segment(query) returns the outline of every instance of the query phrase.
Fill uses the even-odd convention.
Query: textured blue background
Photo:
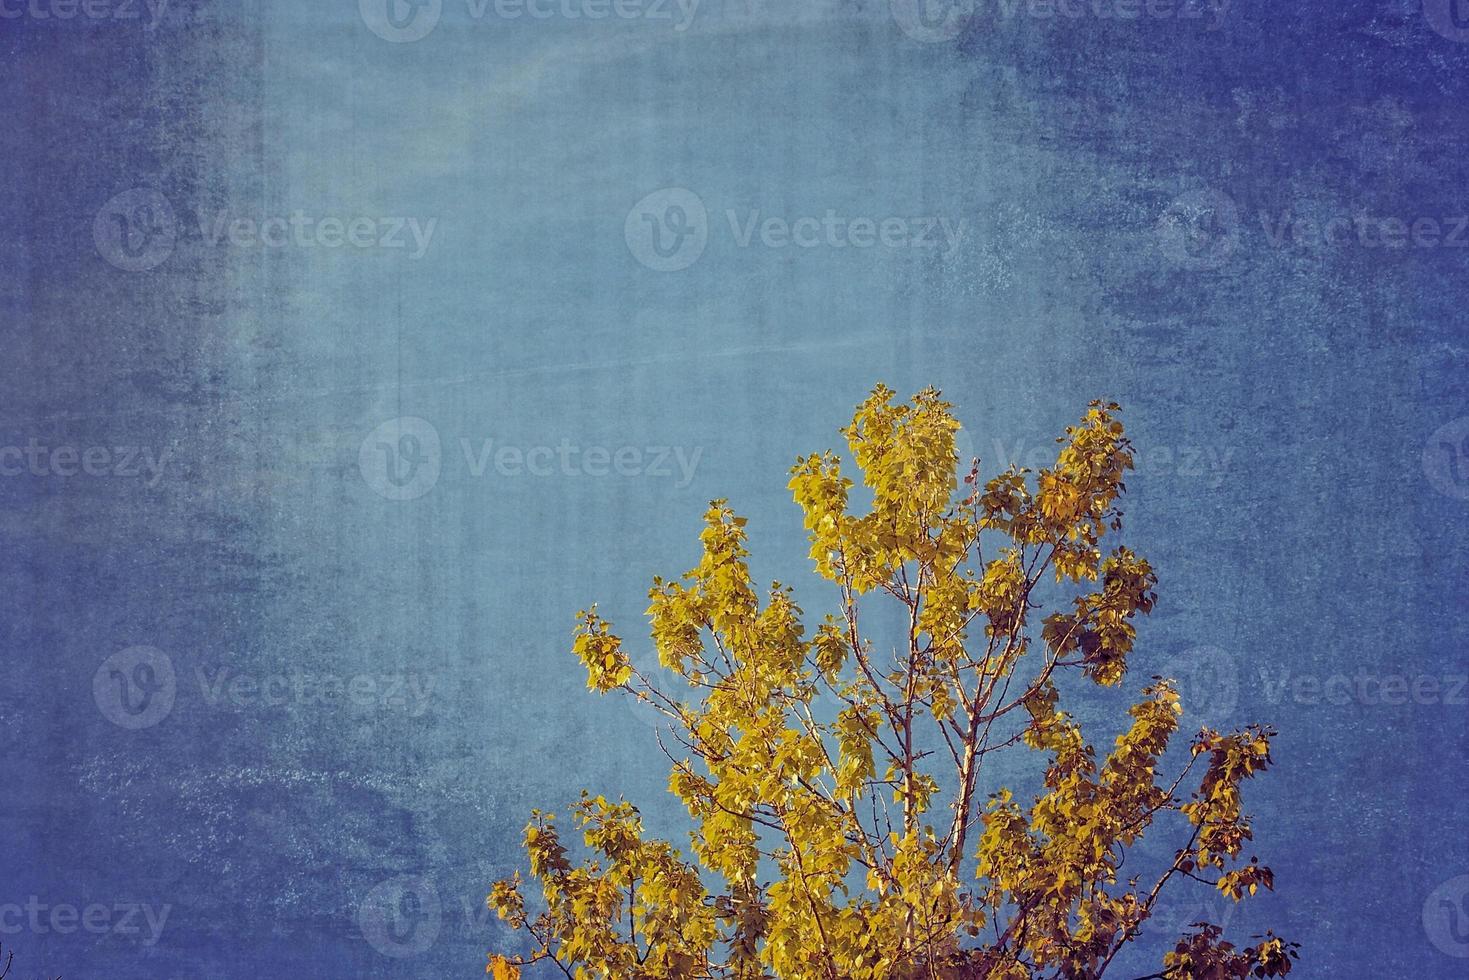
[[[1121,400],[1144,460],[1131,484],[1128,539],[1161,570],[1163,603],[1144,631],[1136,669],[1180,672],[1205,719],[1278,724],[1278,771],[1252,787],[1262,857],[1275,868],[1280,891],[1233,916],[1237,936],[1268,924],[1305,944],[1304,977],[1455,977],[1469,968],[1467,718],[1463,560],[1469,537],[1469,447],[1440,448],[1469,434],[1465,304],[1469,205],[1469,46],[1452,26],[1448,2],[1236,3],[1217,18],[1012,15],[988,0],[953,38],[917,39],[882,0],[704,0],[684,31],[668,20],[473,17],[465,0],[449,0],[431,34],[404,44],[378,37],[352,1],[171,3],[160,18],[57,20],[8,1],[0,25],[0,331],[0,445],[48,450],[0,479],[3,772],[0,937],[23,975],[132,978],[476,976],[505,932],[478,909],[489,881],[519,866],[518,832],[531,806],[561,807],[583,785],[640,800],[660,832],[682,834],[643,716],[587,694],[567,651],[573,612],[593,599],[635,636],[648,577],[692,564],[699,513],[717,495],[750,516],[758,577],[803,581],[805,547],[783,474],[795,454],[832,445],[836,427],[872,384],[943,387],[988,463],[1045,444],[1095,396]],[[965,230],[958,247],[743,247],[725,214],[824,218],[944,218]],[[287,216],[436,220],[427,250],[211,242],[213,221]],[[707,246],[686,269],[650,269],[640,199],[684,187],[704,205]],[[393,501],[369,433],[400,416],[425,419],[441,446],[421,445],[427,493]],[[1330,245],[1305,226],[1271,240],[1284,217],[1434,219],[1442,230],[1393,249],[1340,223]],[[174,697],[129,716],[110,670],[144,681],[119,654],[141,645]],[[129,470],[119,446],[168,454],[161,475],[86,475],[59,447]],[[522,450],[578,448],[540,471],[474,461],[485,441]],[[1363,677],[1337,705],[1280,687],[1281,678]],[[131,272],[104,230],[121,207],[150,268]],[[1433,677],[1441,693],[1389,705],[1372,684]],[[373,914],[406,880],[423,914],[382,924]],[[109,909],[70,932],[24,906]],[[317,703],[322,677],[356,680],[359,698]],[[628,449],[620,474],[586,459],[585,448]],[[656,465],[658,447],[676,447],[693,472]],[[168,912],[156,936],[126,906]],[[427,700],[391,696],[394,676],[415,682]]]

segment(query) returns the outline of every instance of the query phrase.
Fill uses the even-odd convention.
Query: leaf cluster
[[[1270,869],[1243,855],[1254,835],[1240,798],[1244,782],[1271,766],[1269,729],[1197,733],[1179,773],[1160,775],[1183,709],[1172,681],[1153,678],[1104,753],[1062,707],[1062,688],[1119,686],[1126,677],[1140,618],[1154,609],[1156,577],[1146,558],[1107,540],[1123,526],[1119,502],[1134,458],[1115,404],[1094,402],[1059,441],[1055,464],[1036,473],[1013,467],[981,481],[978,459],[960,480],[951,407],[931,388],[902,403],[881,385],[858,408],[844,435],[871,505],[853,512],[853,481],[834,452],[798,460],[788,484],[803,513],[815,572],[833,587],[832,611],[813,624],[780,582],[760,592],[750,576],[744,519],[719,500],[705,513],[699,564],[677,580],[654,579],[646,612],[664,680],[641,672],[595,607],[580,614],[573,647],[594,691],[636,697],[666,716],[670,787],[692,819],[688,854],[646,835],[633,805],[585,795],[571,812],[584,856],[574,860],[551,814],[535,813],[523,839],[544,910],[529,914],[520,876],[495,885],[488,904],[532,941],[529,955],[491,955],[488,972],[503,980],[540,961],[579,979],[957,980],[961,978],[1100,978],[1151,915],[1165,887],[1209,887],[1237,901],[1274,886]],[[1289,973],[1296,947],[1270,934],[1237,948],[1214,925],[1199,922],[1165,954],[1157,978],[1274,977]],[[1172,819],[1184,841],[1171,862],[1144,875],[1123,872],[1129,851],[1161,819]],[[996,753],[1035,753],[1040,786],[1024,800],[985,777]],[[871,620],[899,628],[881,644]]]

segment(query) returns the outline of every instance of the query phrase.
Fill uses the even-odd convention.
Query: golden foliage
[[[547,961],[579,980],[702,978],[816,980],[1100,977],[1151,914],[1164,887],[1213,887],[1236,901],[1274,884],[1270,870],[1240,856],[1253,831],[1239,799],[1242,782],[1270,766],[1270,730],[1199,731],[1180,774],[1165,783],[1158,774],[1183,709],[1171,681],[1154,677],[1104,758],[1060,705],[1063,686],[1119,686],[1127,675],[1138,615],[1152,612],[1156,579],[1149,562],[1124,546],[1103,552],[1103,538],[1122,529],[1118,503],[1133,456],[1115,404],[1094,403],[1061,440],[1055,464],[1035,474],[1013,467],[980,483],[978,461],[959,482],[951,408],[930,388],[904,405],[880,385],[858,409],[844,435],[872,504],[853,514],[840,458],[830,451],[797,461],[788,484],[804,514],[816,573],[837,587],[833,610],[808,634],[792,591],[776,582],[761,599],[749,575],[744,521],[722,500],[707,510],[698,565],[677,581],[654,580],[647,611],[660,666],[679,681],[681,699],[638,670],[596,608],[582,613],[573,646],[594,691],[621,691],[663,712],[676,745],[669,785],[690,813],[690,860],[668,842],[647,838],[635,807],[584,793],[571,815],[588,857],[574,862],[552,815],[535,811],[523,839],[545,910],[528,916],[519,875],[495,885],[488,904],[532,942],[527,956],[489,958],[495,980],[519,977],[520,966]],[[1296,947],[1271,935],[1238,949],[1215,926],[1199,923],[1163,955],[1158,978],[1271,977],[1289,973]],[[1188,835],[1172,862],[1146,876],[1120,876],[1124,854],[1163,816]],[[1038,791],[1025,802],[1001,787],[978,800],[992,754],[1028,750],[1037,758]],[[887,654],[858,610],[879,601],[897,612],[871,621],[901,624]],[[1178,795],[1191,775],[1198,789]]]

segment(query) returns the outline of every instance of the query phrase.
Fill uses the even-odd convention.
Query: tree
[[[0,980],[5,980],[10,974],[14,959],[14,950],[5,951],[2,943],[0,944],[0,956],[4,956],[3,968],[0,968]],[[61,976],[57,976],[53,980],[61,980]]]
[[[852,483],[831,451],[797,461],[788,484],[805,516],[816,573],[835,586],[834,611],[808,632],[791,589],[774,584],[761,604],[747,566],[745,521],[719,500],[706,512],[700,563],[679,580],[654,579],[647,613],[660,664],[679,684],[670,691],[635,666],[596,607],[581,613],[573,647],[597,693],[618,691],[658,708],[667,718],[670,786],[692,817],[691,861],[670,843],[645,836],[636,807],[585,793],[570,814],[589,854],[576,863],[553,814],[534,810],[523,840],[544,905],[528,909],[521,876],[496,883],[487,903],[533,942],[526,956],[491,955],[488,972],[503,980],[540,961],[578,978],[849,980],[1102,977],[1125,944],[1136,941],[1165,887],[1210,887],[1236,901],[1274,883],[1271,870],[1244,855],[1253,835],[1239,795],[1244,781],[1269,768],[1272,730],[1199,731],[1171,781],[1157,775],[1183,709],[1171,680],[1152,678],[1103,759],[1061,705],[1061,688],[1115,687],[1126,678],[1138,617],[1154,609],[1156,577],[1148,561],[1124,546],[1102,550],[1103,537],[1121,531],[1120,497],[1133,456],[1115,405],[1095,402],[1061,440],[1055,465],[1036,474],[1013,467],[980,484],[978,459],[959,485],[952,407],[930,388],[903,404],[881,385],[857,410],[845,436],[872,502],[863,514],[851,510]],[[1297,946],[1268,933],[1239,948],[1201,921],[1162,954],[1157,978],[1273,977],[1289,973]],[[1184,841],[1169,864],[1123,878],[1123,858],[1156,821],[1175,823]],[[1031,773],[1037,787],[1025,804],[1003,787],[979,799],[1001,758],[1009,775]]]

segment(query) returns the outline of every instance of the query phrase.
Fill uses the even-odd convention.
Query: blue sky
[[[717,496],[749,516],[757,578],[805,583],[806,547],[784,474],[796,455],[824,448],[871,385],[943,388],[986,463],[1025,462],[1097,397],[1120,400],[1141,460],[1129,487],[1127,540],[1159,569],[1161,604],[1140,638],[1137,676],[1175,670],[1211,720],[1278,726],[1277,770],[1252,787],[1260,854],[1276,870],[1277,894],[1231,915],[1241,936],[1268,925],[1306,945],[1302,976],[1462,976],[1469,951],[1469,862],[1464,853],[1469,660],[1461,611],[1469,527],[1469,395],[1466,344],[1469,11],[1442,0],[1346,4],[996,3],[514,0],[425,4],[101,1],[69,19],[53,0],[0,5],[0,89],[13,119],[0,140],[11,178],[0,191],[0,497],[8,791],[0,799],[0,937],[25,973],[123,977],[479,975],[485,951],[508,938],[478,907],[490,881],[519,866],[518,831],[531,807],[561,807],[583,787],[637,799],[661,832],[683,834],[644,717],[588,694],[568,651],[574,612],[593,601],[636,636],[648,579],[692,565],[700,513]]]

